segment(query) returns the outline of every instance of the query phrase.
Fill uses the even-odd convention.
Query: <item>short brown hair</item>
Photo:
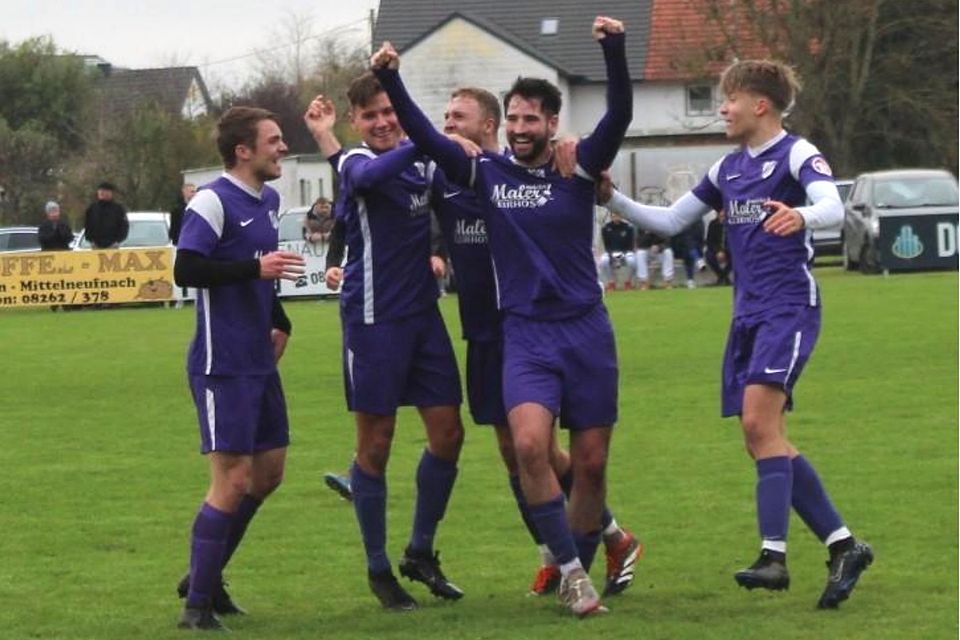
[[[372,72],[368,71],[353,80],[348,88],[347,95],[351,107],[364,107],[372,101],[376,96],[384,91],[379,81]]]
[[[475,100],[479,105],[484,116],[494,120],[494,128],[498,130],[501,122],[501,111],[499,102],[496,96],[487,90],[475,87],[462,87],[455,90],[451,93],[450,98],[466,97]]]
[[[259,123],[263,120],[271,120],[280,125],[279,119],[277,115],[265,109],[245,106],[236,106],[229,109],[222,115],[217,124],[217,148],[226,168],[233,168],[236,164],[236,146],[243,145],[255,150]]]
[[[721,90],[728,95],[737,91],[745,91],[763,96],[769,99],[780,113],[785,112],[792,106],[801,86],[800,81],[791,67],[779,61],[767,60],[745,60],[733,63],[723,72],[720,82]]]

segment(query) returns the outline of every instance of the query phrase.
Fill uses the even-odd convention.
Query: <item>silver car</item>
[[[874,273],[880,270],[877,242],[879,235],[881,217],[893,215],[902,216],[958,214],[958,180],[946,170],[907,169],[866,173],[858,176],[845,203],[843,234],[843,260],[845,268],[852,270],[858,267],[865,273]]]
[[[6,227],[0,228],[0,252],[9,252],[40,251],[40,246],[38,236],[38,229],[34,226],[18,226],[14,227]]]

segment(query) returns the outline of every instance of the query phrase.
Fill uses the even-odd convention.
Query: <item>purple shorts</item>
[[[507,421],[503,398],[503,341],[477,341],[469,340],[467,346],[466,385],[470,413],[475,424],[505,426]]]
[[[438,308],[434,306],[426,311],[397,320],[369,325],[343,322],[343,369],[346,401],[349,410],[380,415],[394,415],[399,406],[456,406],[462,402],[460,378],[451,342]]]
[[[289,428],[284,396],[278,372],[269,375],[251,376],[218,376],[190,375],[190,385],[198,415],[201,440],[201,452],[205,454],[214,451],[249,455],[256,452],[285,447],[289,445]]]
[[[821,313],[820,307],[800,306],[783,306],[752,316],[733,319],[725,351],[722,376],[722,416],[727,417],[741,414],[745,386],[752,384],[766,384],[782,388],[787,396],[786,410],[793,409],[792,390],[802,370],[812,353],[819,334]]]
[[[618,366],[613,332],[606,309],[601,303],[580,317],[558,321],[539,321],[524,317],[507,315],[504,322],[504,351],[503,392],[506,411],[522,403],[531,402],[540,404],[559,417],[561,427],[571,429],[613,426],[617,419],[618,387]]]

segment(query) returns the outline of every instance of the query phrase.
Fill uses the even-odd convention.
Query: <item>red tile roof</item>
[[[743,10],[739,11],[735,0],[654,0],[651,14],[648,52],[643,76],[647,81],[714,78],[733,60],[734,54],[728,44],[730,37],[734,38],[741,58],[765,57],[770,54],[757,36],[750,20]],[[730,8],[719,21],[707,17],[709,7]]]

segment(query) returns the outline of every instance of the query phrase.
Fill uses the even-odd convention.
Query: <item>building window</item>
[[[692,85],[686,87],[686,109],[687,115],[693,116],[710,115],[714,115],[716,111],[713,94],[713,87],[709,85]]]
[[[541,24],[541,35],[555,35],[558,33],[559,19],[557,18],[543,18]]]
[[[310,204],[313,202],[311,190],[312,184],[308,180],[302,179],[299,181],[300,191],[300,205],[303,206]]]

